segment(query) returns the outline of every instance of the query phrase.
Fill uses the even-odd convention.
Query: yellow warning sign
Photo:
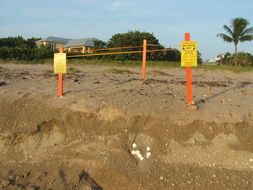
[[[61,73],[63,74],[67,73],[66,62],[66,53],[54,53],[54,73],[57,74]]]
[[[190,67],[197,66],[197,42],[195,41],[185,41],[181,42],[181,66],[184,67]]]

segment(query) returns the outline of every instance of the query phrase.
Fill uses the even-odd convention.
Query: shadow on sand
[[[198,100],[195,104],[197,106],[199,106],[214,98],[224,94],[230,91],[244,88],[253,83],[251,82],[241,82],[240,84],[234,87],[226,89],[220,92],[206,98]]]

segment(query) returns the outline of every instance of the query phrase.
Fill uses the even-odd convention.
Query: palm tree
[[[233,42],[235,47],[235,54],[237,54],[237,47],[239,42],[249,41],[253,40],[253,27],[247,28],[248,24],[249,26],[249,22],[247,19],[241,18],[236,18],[231,21],[231,26],[224,25],[223,28],[227,31],[228,35],[223,33],[221,33],[217,34],[217,36],[222,38],[224,41],[229,42]]]

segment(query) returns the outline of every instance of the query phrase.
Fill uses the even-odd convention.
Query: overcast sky
[[[108,41],[113,34],[126,32],[130,30],[136,30],[154,33],[155,36],[167,47],[174,47],[180,44],[180,41],[184,40],[184,33],[191,32],[191,40],[198,41],[200,51],[204,60],[213,58],[220,54],[228,51],[233,52],[233,44],[227,43],[216,37],[217,33],[223,32],[222,26],[225,24],[229,25],[232,18],[241,17],[248,19],[253,27],[253,0],[173,0],[81,0],[0,0],[0,37],[4,37],[21,35],[25,38],[54,36],[58,37],[75,38],[95,37],[104,41]],[[251,42],[245,42],[239,45],[239,51],[244,51],[253,53],[253,41]]]

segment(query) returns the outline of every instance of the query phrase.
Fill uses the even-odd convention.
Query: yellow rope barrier
[[[147,52],[152,52],[165,51],[176,51],[178,49],[163,49],[161,50],[147,50]]]
[[[159,45],[161,44],[147,44],[147,46],[164,46],[165,47],[167,45],[161,45],[163,44]],[[180,47],[180,45],[173,45],[173,47]]]
[[[67,56],[68,58],[75,57],[83,57],[90,56],[103,55],[107,55],[120,54],[124,54],[131,53],[129,54],[136,53],[141,53],[144,51],[131,51],[127,52],[117,52],[107,53],[103,53],[91,54],[77,55]]]
[[[147,44],[147,46],[161,46],[163,45],[157,44]]]
[[[124,49],[137,48],[141,48],[144,46],[127,46],[129,47],[125,46],[127,47],[119,47],[111,48],[97,49],[91,50],[94,51],[98,51],[111,50],[120,49]]]
[[[120,47],[110,48],[96,49],[86,50],[82,52],[84,53],[88,53],[92,51],[92,52],[97,51],[103,51],[112,50],[123,49],[138,48],[143,48],[143,46],[127,46],[125,47]]]
[[[94,56],[101,55],[108,55],[123,54],[130,54],[137,53],[141,53],[144,51],[129,51],[127,52],[119,52],[103,53],[98,53],[79,55],[75,55],[67,56],[67,58],[80,57]],[[161,50],[147,50],[147,52],[155,52],[164,51],[162,52],[169,51],[174,51],[178,49],[163,49]]]

